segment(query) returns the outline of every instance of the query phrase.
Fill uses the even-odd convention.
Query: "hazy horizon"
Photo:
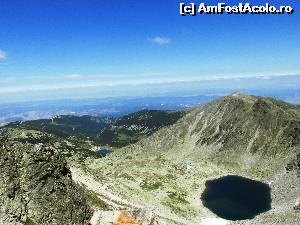
[[[114,81],[111,79],[104,82],[99,79],[99,82],[89,82],[85,77],[77,78],[75,83],[72,79],[72,84],[63,82],[62,87],[56,86],[51,86],[51,82],[47,82],[48,85],[38,84],[31,83],[30,87],[25,86],[21,87],[11,87],[7,84],[0,89],[0,99],[1,103],[33,102],[48,100],[72,100],[95,99],[124,98],[155,97],[180,97],[204,95],[210,95],[223,96],[238,91],[250,94],[268,96],[278,98],[281,94],[285,94],[286,98],[282,99],[296,104],[300,104],[300,75],[261,75],[245,77],[226,77],[192,78],[188,79],[170,78],[163,81],[159,81],[152,78],[129,81]],[[57,82],[57,79],[52,82]]]

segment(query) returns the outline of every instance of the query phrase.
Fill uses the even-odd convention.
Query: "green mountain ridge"
[[[21,122],[17,122],[9,124],[8,127],[16,127],[25,129],[36,130],[54,134],[61,137],[66,138],[72,136],[74,136],[82,138],[86,138],[95,136],[95,134],[99,133],[105,129],[108,125],[114,121],[114,119],[107,117],[103,117],[81,116],[63,115],[61,116],[57,116],[51,119],[44,119],[27,121]]]
[[[96,138],[96,142],[102,144],[114,147],[123,147],[130,144],[135,143],[140,140],[150,135],[163,127],[168,126],[176,122],[185,115],[186,111],[172,111],[150,110],[143,110],[136,113],[129,114],[118,119],[99,134],[98,134]]]
[[[117,118],[102,117],[82,116],[81,117],[68,115],[62,116],[57,116],[51,119],[44,119],[20,122],[12,123],[7,126],[8,127],[27,129],[40,131],[50,133],[62,138],[77,137],[83,139],[89,139],[98,145],[114,147],[122,147],[136,142],[148,135],[153,133],[162,127],[170,125],[174,123],[184,115],[185,111],[142,110],[141,111]]]

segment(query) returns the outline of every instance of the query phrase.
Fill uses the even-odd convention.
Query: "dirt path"
[[[107,185],[102,184],[86,174],[80,170],[75,167],[70,168],[72,175],[74,181],[83,185],[89,190],[97,193],[99,198],[106,203],[114,208],[114,211],[110,212],[106,212],[106,214],[112,213],[109,217],[119,214],[115,212],[118,212],[125,210],[130,210],[137,209],[149,212],[149,208],[143,205],[138,204],[115,195],[108,190]],[[163,220],[157,223],[157,224],[161,225],[165,225],[170,224],[162,221],[173,221],[177,224],[200,225],[212,225],[210,224],[219,225],[224,225],[228,224],[223,220],[221,220],[214,218],[208,218],[198,222],[180,219],[174,219],[172,215],[168,215],[160,211],[154,210],[150,210],[152,215],[156,215],[157,218],[161,218]],[[91,225],[98,225],[101,220],[105,217],[99,210],[96,210],[91,220]]]
[[[102,184],[95,180],[91,177],[83,173],[83,172],[76,168],[70,168],[72,175],[73,180],[78,183],[83,184],[88,189],[100,195],[99,198],[118,210],[129,208],[136,208],[141,209],[145,208],[145,206],[139,205],[137,204],[121,198],[113,194],[107,190],[107,185]]]

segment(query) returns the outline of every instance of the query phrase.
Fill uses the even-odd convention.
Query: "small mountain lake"
[[[104,157],[107,156],[107,155],[112,153],[113,151],[112,150],[104,149],[99,149],[101,150],[97,150],[96,153],[97,153]]]
[[[270,186],[266,184],[261,182],[238,176],[229,175],[221,178],[206,181],[206,188],[201,197],[201,199],[205,207],[206,207],[221,218],[229,220],[238,220],[253,219],[257,215],[264,212],[271,210],[271,191]]]

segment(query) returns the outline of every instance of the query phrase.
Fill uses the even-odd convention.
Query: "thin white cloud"
[[[154,37],[149,39],[152,43],[160,45],[166,45],[170,43],[171,41],[171,39],[166,37],[158,36]]]
[[[48,91],[63,90],[74,89],[72,90],[83,89],[96,88],[100,89],[107,88],[113,88],[117,90],[120,87],[136,87],[146,85],[157,85],[155,86],[164,85],[170,85],[183,84],[185,85],[199,83],[205,83],[205,81],[213,81],[218,82],[234,80],[233,81],[247,82],[247,80],[251,80],[264,79],[270,80],[273,78],[282,78],[289,79],[289,77],[300,77],[300,75],[296,74],[291,75],[291,73],[288,74],[274,75],[268,75],[238,76],[231,76],[197,77],[197,76],[185,78],[176,76],[172,77],[166,77],[162,79],[161,77],[153,77],[130,79],[119,79],[112,77],[109,79],[98,78],[94,77],[94,79],[82,80],[81,78],[78,80],[72,80],[75,82],[58,82],[60,83],[54,82],[41,82],[26,84],[21,80],[13,85],[12,84],[17,81],[15,78],[9,77],[0,79],[0,94],[6,94],[19,93],[31,91]],[[7,82],[11,83],[8,87]]]
[[[6,52],[1,49],[0,50],[0,60],[4,60],[8,57],[7,56]]]

